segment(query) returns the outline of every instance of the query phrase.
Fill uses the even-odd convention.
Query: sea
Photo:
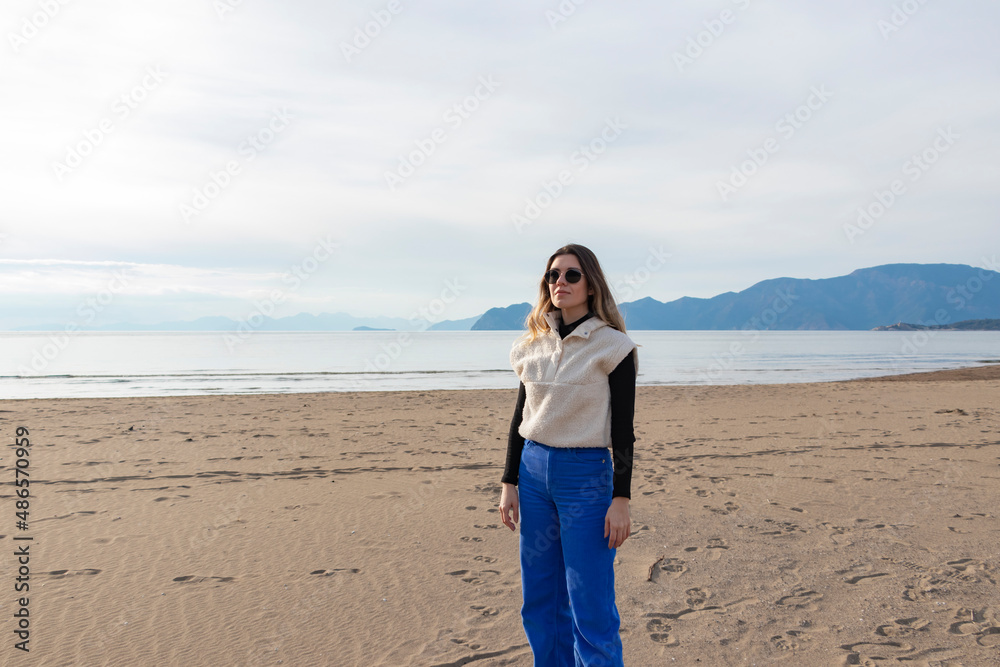
[[[509,364],[509,350],[520,331],[401,332],[389,331],[346,332],[109,332],[0,332],[0,398],[9,399],[370,391],[420,391],[518,387],[518,381]],[[982,365],[1000,361],[1000,331],[891,332],[855,331],[634,331],[628,333],[639,346],[639,385],[717,385],[795,383],[840,380]]]

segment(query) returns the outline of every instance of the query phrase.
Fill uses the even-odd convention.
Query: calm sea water
[[[143,333],[0,333],[0,398],[94,397],[349,391],[517,388],[517,380],[508,363],[509,349],[518,332],[455,332],[257,332],[235,342],[231,334],[174,332]],[[634,331],[629,334],[639,345],[639,385],[792,383],[837,380],[977,365],[1000,358],[1000,332],[985,332],[755,331]]]

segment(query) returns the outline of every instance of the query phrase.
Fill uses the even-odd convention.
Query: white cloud
[[[0,170],[5,189],[0,242],[4,257],[28,263],[0,262],[0,288],[6,295],[34,295],[32,317],[99,289],[116,266],[135,272],[125,301],[167,320],[237,312],[308,254],[317,238],[329,233],[348,248],[296,292],[288,308],[405,316],[451,275],[481,276],[456,305],[462,316],[532,298],[535,267],[571,236],[622,262],[608,271],[628,271],[653,239],[677,249],[677,260],[641,294],[665,300],[688,294],[706,296],[774,275],[825,276],[892,261],[976,262],[981,247],[996,244],[996,155],[1000,149],[998,47],[991,30],[1000,14],[994,2],[928,3],[886,40],[876,25],[892,13],[892,4],[861,2],[779,5],[758,2],[586,3],[553,30],[545,14],[559,3],[519,1],[490,5],[439,2],[409,3],[348,63],[340,47],[386,3],[243,2],[221,18],[205,0],[149,4],[99,0],[69,4],[0,66],[6,140]],[[836,244],[845,217],[898,174],[902,162],[951,124],[963,138],[880,223],[853,244]],[[728,202],[721,201],[715,184],[775,130],[775,122],[824,84],[834,95]],[[617,115],[629,128],[521,235],[509,218],[570,162],[572,153]],[[439,127],[447,136],[395,193],[389,191],[383,175]],[[240,171],[188,225],[178,209],[233,160]],[[681,72],[672,57],[726,9],[736,18]],[[52,167],[109,117],[114,126],[61,183]],[[263,130],[280,107],[295,115],[288,128],[249,161],[240,144]],[[455,128],[443,114],[474,91],[483,75],[501,85]],[[114,105],[143,81],[150,67],[161,68],[166,77],[122,118]],[[39,4],[18,0],[0,9],[0,25],[16,33]]]
[[[177,265],[147,264],[119,261],[92,261],[47,259],[31,260],[0,259],[0,291],[7,294],[54,295],[88,295],[102,291],[113,281],[121,286],[115,289],[116,293],[133,296],[155,296],[187,294],[223,298],[248,298],[281,284],[282,273],[255,273],[221,268],[211,269]]]

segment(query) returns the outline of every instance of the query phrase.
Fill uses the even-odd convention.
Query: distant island
[[[949,324],[931,325],[927,325],[907,323],[897,323],[892,325],[875,327],[872,331],[910,331],[927,330],[950,331],[1000,331],[1000,319],[975,319],[973,320],[965,320]]]

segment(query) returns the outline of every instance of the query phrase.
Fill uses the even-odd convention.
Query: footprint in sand
[[[843,579],[846,583],[854,585],[864,580],[874,578],[885,576],[888,576],[888,573],[876,573],[872,574],[860,575]]]
[[[488,607],[484,605],[471,605],[470,608],[480,616],[488,617],[495,616],[499,614],[499,610],[492,607]]]
[[[915,647],[911,644],[896,641],[878,642],[865,642],[840,645],[839,648],[848,651],[847,665],[876,665],[888,660],[886,654],[894,654],[907,653],[913,651]],[[915,655],[908,655],[906,659],[911,660],[921,656]],[[923,653],[935,653],[941,649],[931,649]],[[865,656],[871,656],[870,660],[862,655],[862,650]]]
[[[502,486],[498,483],[486,483],[488,484],[477,485],[474,487],[474,491],[480,493],[488,494],[489,495],[498,494],[502,491]]]
[[[791,594],[778,599],[777,604],[782,606],[799,609],[814,610],[817,608],[816,604],[823,596],[822,594],[812,590],[805,589],[800,587],[793,590]]]
[[[854,542],[848,537],[840,537],[847,533],[850,529],[846,527],[836,525],[826,522],[822,522],[818,525],[822,529],[830,531],[829,539],[830,539],[832,543],[838,546],[850,546]]]
[[[69,513],[69,514],[43,518],[34,520],[36,523],[43,521],[64,519],[73,517],[75,515],[93,515],[97,514],[97,511],[78,511]]]
[[[977,609],[961,608],[955,612],[955,621],[949,627],[949,633],[957,635],[966,636],[993,634],[993,631],[1000,632],[999,622],[995,613],[989,608]]]
[[[917,633],[929,630],[928,626],[930,622],[918,617],[895,619],[892,624],[885,624],[876,628],[876,633],[882,636],[889,637],[900,637],[913,635]]]
[[[450,641],[456,644],[464,646],[472,650],[478,650],[483,648],[481,644],[476,643],[471,640],[464,638],[452,638]]]
[[[710,538],[706,546],[709,551],[709,560],[719,560],[723,552],[730,548],[724,539],[716,537],[717,538]]]
[[[764,522],[767,523],[776,528],[776,530],[761,531],[761,535],[772,536],[790,534],[796,532],[808,533],[809,531],[801,528],[798,524],[786,521],[779,521],[765,517]]]
[[[949,591],[945,586],[947,582],[942,578],[929,575],[922,576],[910,583],[906,584],[903,596],[906,599],[912,601],[922,601],[944,595]]]
[[[787,630],[782,634],[771,637],[769,641],[776,648],[783,651],[793,651],[801,648],[803,644],[807,644],[812,640],[812,636],[815,632],[815,628],[808,630],[802,628],[811,626],[810,622],[806,621],[800,624],[800,628]]]
[[[664,572],[675,578],[679,577],[688,570],[683,560],[676,558],[661,557],[650,566],[648,574],[647,581],[658,581],[660,574]]]
[[[459,539],[464,542],[482,542],[484,538],[480,537],[474,537],[464,536]]]
[[[724,482],[729,481],[729,478],[721,476],[707,476],[700,473],[689,475],[689,479],[707,479],[713,484],[720,484]]]
[[[928,569],[921,565],[908,561],[894,558],[882,557],[881,560],[889,562],[910,572],[919,573],[925,573]]]
[[[995,575],[996,570],[984,562],[969,558],[955,560],[946,562],[945,566],[934,571],[947,577],[966,582],[979,583],[983,578],[993,584],[997,583]]]
[[[790,636],[791,633],[787,633],[789,636],[778,635],[770,638],[770,643],[777,649],[786,651],[798,649],[800,645],[794,636]]]
[[[87,568],[87,569],[72,571],[66,569],[50,571],[51,572],[40,573],[58,578],[63,578],[67,576],[86,575],[95,575],[101,573],[100,569]]]
[[[714,513],[722,515],[728,515],[740,509],[738,504],[731,502],[726,502],[722,508],[705,505],[704,508]]]
[[[476,604],[469,607],[470,613],[466,615],[464,623],[467,627],[474,628],[482,628],[492,626],[500,612],[498,608],[480,604]]]
[[[685,600],[688,605],[693,608],[703,607],[712,594],[707,589],[697,588],[688,589],[685,593],[686,597]]]
[[[362,571],[357,568],[336,568],[332,569],[320,569],[310,572],[310,575],[332,576],[337,573],[342,572],[346,572],[354,574],[360,573]]]
[[[982,646],[993,648],[1000,647],[1000,627],[994,627],[986,627],[977,639],[977,643]]]
[[[647,581],[657,581],[661,572],[665,572],[676,578],[689,570],[682,559],[661,557],[649,567]]]
[[[643,524],[632,531],[630,535],[630,539],[634,540],[643,538],[652,533],[657,529],[646,524]]]
[[[675,637],[670,634],[672,627],[666,621],[666,614],[654,613],[649,613],[644,616],[652,619],[647,622],[646,627],[650,640],[656,643],[666,646],[676,646],[680,643]]]
[[[481,585],[487,583],[486,579],[493,576],[499,576],[500,572],[496,570],[483,570],[478,572],[474,572],[467,570],[460,570],[446,573],[447,575],[461,577],[463,582],[469,583],[475,585]],[[489,577],[484,576],[489,574]]]

